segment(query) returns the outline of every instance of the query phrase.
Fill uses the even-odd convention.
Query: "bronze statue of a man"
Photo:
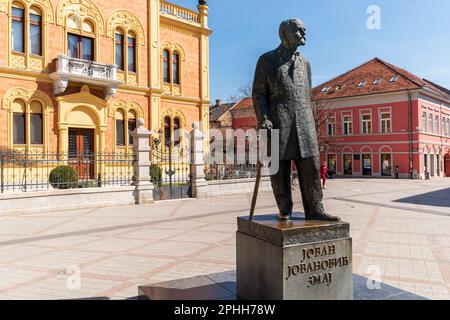
[[[271,176],[273,191],[279,208],[281,221],[289,221],[292,214],[293,207],[291,181],[291,161],[295,162],[298,172],[303,204],[307,220],[334,221],[339,221],[339,218],[326,214],[323,204],[323,194],[319,171],[320,163],[320,157],[314,118],[311,106],[311,69],[309,61],[297,51],[298,47],[306,45],[306,29],[302,21],[295,19],[290,19],[282,22],[279,30],[281,45],[276,49],[261,56],[257,64],[253,88],[253,95],[254,105],[260,128],[269,130],[278,129],[280,134],[279,148],[280,152],[280,167],[278,173]]]

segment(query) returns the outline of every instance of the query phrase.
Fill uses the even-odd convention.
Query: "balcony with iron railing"
[[[160,8],[160,10],[161,14],[167,16],[183,20],[192,23],[196,24],[200,24],[201,22],[200,14],[197,12],[188,9],[177,5],[175,4],[164,1],[161,1]]]
[[[59,55],[55,62],[55,71],[48,76],[53,80],[54,90],[54,94],[58,95],[65,92],[70,81],[71,82],[92,85],[102,87],[105,89],[105,99],[107,99],[116,93],[118,86],[123,82],[117,79],[117,66],[113,64],[102,64],[97,62],[73,58],[63,55]]]

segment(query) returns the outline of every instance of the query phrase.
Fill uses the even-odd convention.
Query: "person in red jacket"
[[[321,176],[323,185],[323,189],[326,189],[326,185],[328,172],[327,165],[326,161],[324,161],[321,166],[320,171]]]

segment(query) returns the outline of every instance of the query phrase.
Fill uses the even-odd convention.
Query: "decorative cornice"
[[[15,88],[8,90],[5,94],[3,98],[2,105],[2,110],[11,110],[13,102],[17,99],[21,99],[28,103],[33,100],[39,100],[43,105],[43,112],[53,112],[53,104],[51,98],[41,90],[27,90],[23,88]]]
[[[136,112],[136,118],[143,118],[145,117],[144,110],[140,104],[134,101],[126,101],[122,99],[118,99],[113,101],[112,101],[108,104],[109,106],[109,117],[114,118],[116,113],[117,109],[121,109],[125,111],[126,112],[132,111]]]
[[[188,24],[185,24],[178,21],[161,17],[161,21],[160,26],[165,29],[185,35],[195,37],[199,37],[201,33],[201,28],[197,27],[194,27]]]
[[[161,50],[167,50],[171,51],[171,53],[175,52],[175,51],[179,53],[181,58],[183,62],[186,60],[186,54],[184,49],[180,44],[171,42],[169,41],[163,41],[161,44]]]
[[[70,102],[77,103],[87,103],[96,106],[97,109],[106,108],[107,108],[108,104],[105,100],[98,97],[94,95],[90,92],[90,90],[89,86],[85,85],[84,84],[81,88],[79,93],[75,93],[67,95],[60,96],[55,98],[55,100],[59,102],[70,103]]]
[[[161,118],[161,124],[165,123],[164,122],[164,118],[168,116],[172,118],[179,118],[181,122],[181,124],[180,122],[181,127],[185,127],[187,123],[184,113],[179,110],[176,110],[168,108],[161,111],[161,115],[160,120]]]
[[[122,93],[138,95],[142,96],[146,96],[149,90],[147,87],[141,87],[125,85],[120,85],[118,89],[117,88],[117,93]]]
[[[134,31],[139,40],[139,44],[142,46],[145,46],[145,34],[144,29],[141,23],[137,17],[129,11],[125,10],[118,10],[113,13],[108,20],[107,31],[107,36],[111,38],[114,37],[114,34],[117,27],[122,27],[127,34],[130,31]]]
[[[1,77],[24,80],[31,81],[36,81],[50,83],[52,82],[48,75],[49,74],[42,73],[37,71],[21,69],[17,68],[6,67],[0,66],[0,77]]]
[[[202,100],[197,98],[190,98],[179,96],[172,96],[162,95],[161,98],[162,101],[177,103],[181,104],[185,103],[186,104],[192,104],[197,105],[197,106],[202,104]]]

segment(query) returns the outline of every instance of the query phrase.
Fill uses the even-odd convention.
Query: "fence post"
[[[135,154],[134,171],[134,180],[136,204],[150,204],[154,202],[153,193],[154,187],[151,181],[150,172],[151,161],[150,160],[150,137],[152,133],[144,127],[145,121],[141,118],[137,120],[136,129],[132,132],[133,140],[133,149]]]
[[[192,197],[197,199],[204,198],[208,198],[208,183],[205,178],[205,174],[204,169],[205,166],[204,155],[203,133],[200,131],[200,127],[198,123],[193,123],[193,130],[191,133],[191,145],[192,155],[191,159],[192,191]]]

